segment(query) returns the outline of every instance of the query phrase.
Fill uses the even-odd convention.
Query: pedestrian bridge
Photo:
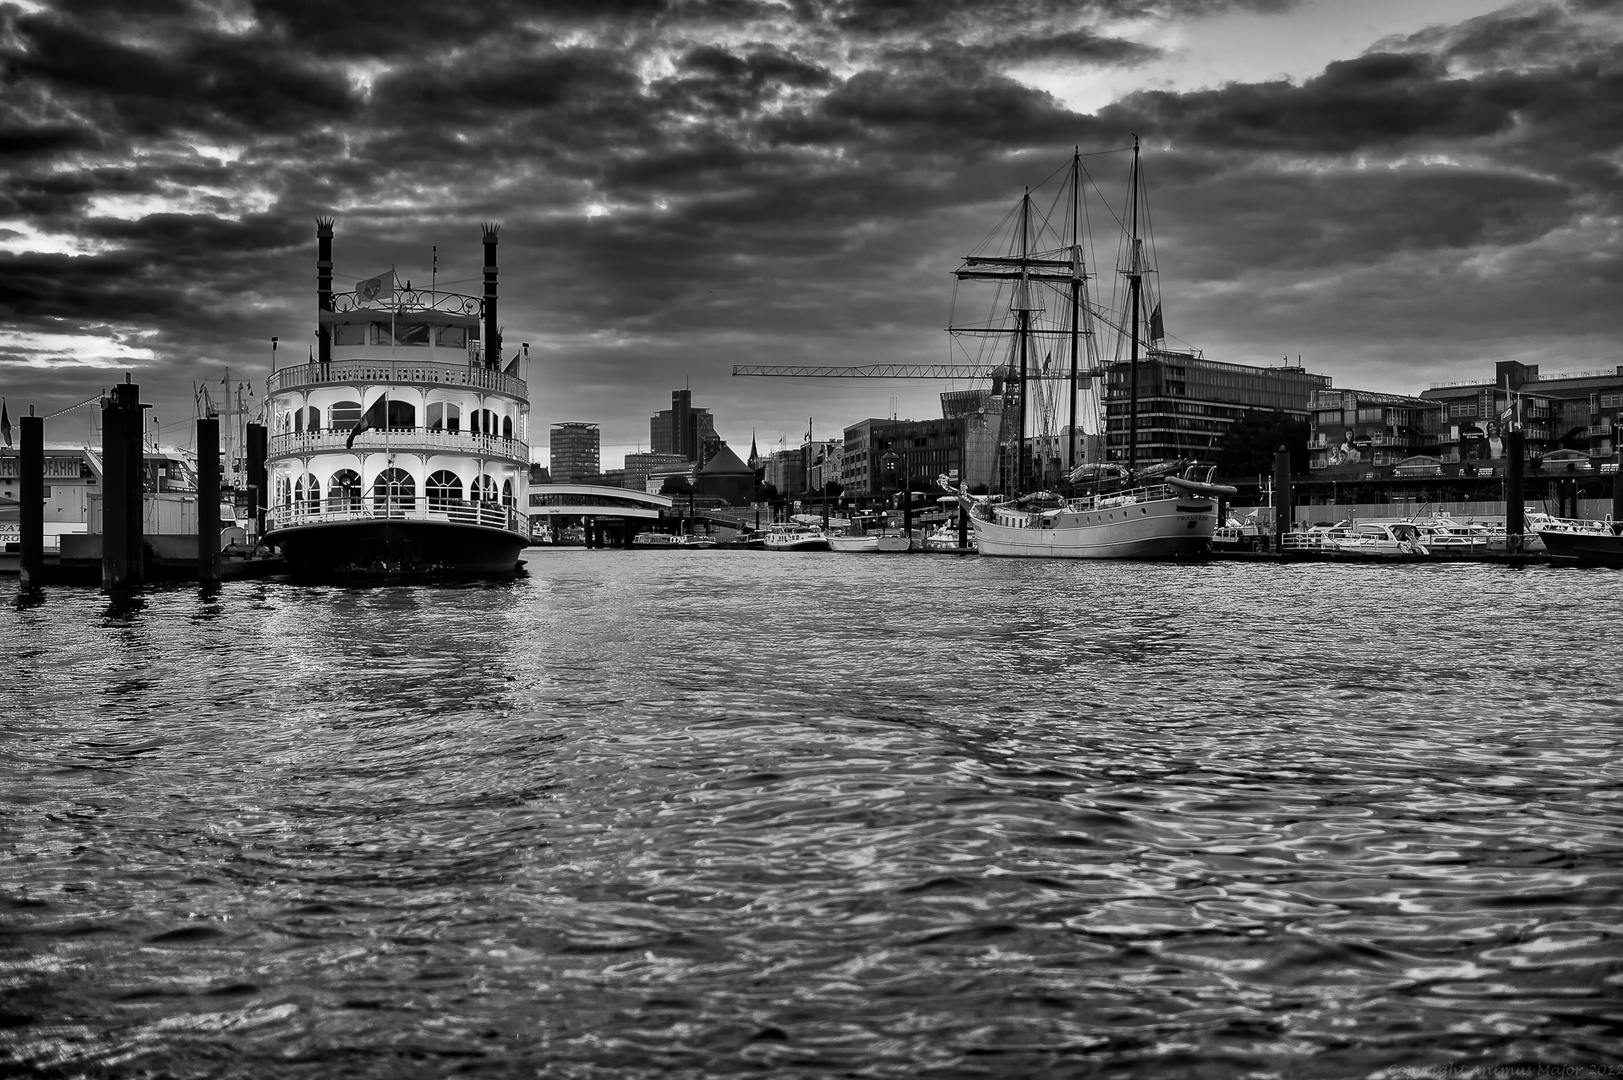
[[[532,519],[567,517],[571,518],[592,517],[658,519],[662,511],[673,506],[671,497],[640,492],[625,488],[578,484],[539,484],[531,487],[529,513]]]

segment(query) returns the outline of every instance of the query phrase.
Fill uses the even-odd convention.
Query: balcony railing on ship
[[[415,427],[409,428],[392,427],[385,429],[368,429],[356,436],[354,451],[388,449],[401,451],[424,450],[437,453],[486,455],[525,463],[529,462],[529,450],[526,443],[518,439],[467,431]],[[348,425],[322,430],[284,433],[273,436],[268,440],[267,454],[271,458],[309,453],[344,451],[351,429]]]
[[[391,495],[352,495],[321,500],[300,500],[268,507],[266,513],[268,530],[315,524],[379,520],[403,520],[489,527],[530,536],[528,516],[517,507],[491,502],[456,500],[428,496],[418,497]]]
[[[351,359],[286,367],[273,372],[268,381],[268,391],[273,394],[288,389],[332,384],[351,385],[384,384],[407,385],[447,385],[492,391],[527,400],[527,387],[523,380],[485,367],[466,364],[378,359]]]

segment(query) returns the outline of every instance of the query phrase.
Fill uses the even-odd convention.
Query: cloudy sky
[[[868,415],[938,416],[939,382],[731,378],[734,363],[946,362],[953,269],[1019,197],[1071,155],[1143,141],[1168,331],[1215,359],[1268,365],[1288,356],[1348,387],[1411,393],[1516,358],[1562,372],[1623,364],[1623,0],[604,0],[342,0],[116,0],[0,3],[0,384],[11,414],[59,411],[131,373],[171,442],[188,442],[194,382],[248,376],[262,395],[275,335],[281,360],[307,355],[315,327],[315,215],[335,214],[338,287],[390,268],[422,285],[438,245],[440,284],[479,292],[479,221],[500,221],[504,341],[531,343],[532,439],[541,458],[548,423],[601,423],[606,467],[648,440],[648,417],[686,384],[738,449],[837,430]],[[85,438],[88,408],[48,423],[49,440]],[[1101,183],[1126,174],[1104,157]]]

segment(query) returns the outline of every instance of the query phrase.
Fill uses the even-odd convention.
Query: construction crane
[[[854,366],[735,365],[732,371],[733,376],[832,377],[854,377],[912,379],[984,379],[1013,376],[1013,369],[1001,366],[946,364],[907,365],[903,364],[877,364]],[[1105,370],[1100,368],[1078,370],[1078,379],[1104,378]],[[1069,373],[1056,372],[1051,374],[1028,375],[1028,379],[1069,380]]]

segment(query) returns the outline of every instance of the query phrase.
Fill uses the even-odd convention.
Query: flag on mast
[[[387,394],[385,393],[367,409],[360,419],[351,430],[346,440],[346,449],[352,449],[354,442],[358,435],[367,430],[385,426],[387,417]]]
[[[395,272],[391,269],[374,277],[357,281],[355,291],[358,300],[365,302],[393,299]]]
[[[1149,324],[1149,336],[1152,341],[1165,340],[1165,334],[1161,304],[1157,303],[1151,313]]]

